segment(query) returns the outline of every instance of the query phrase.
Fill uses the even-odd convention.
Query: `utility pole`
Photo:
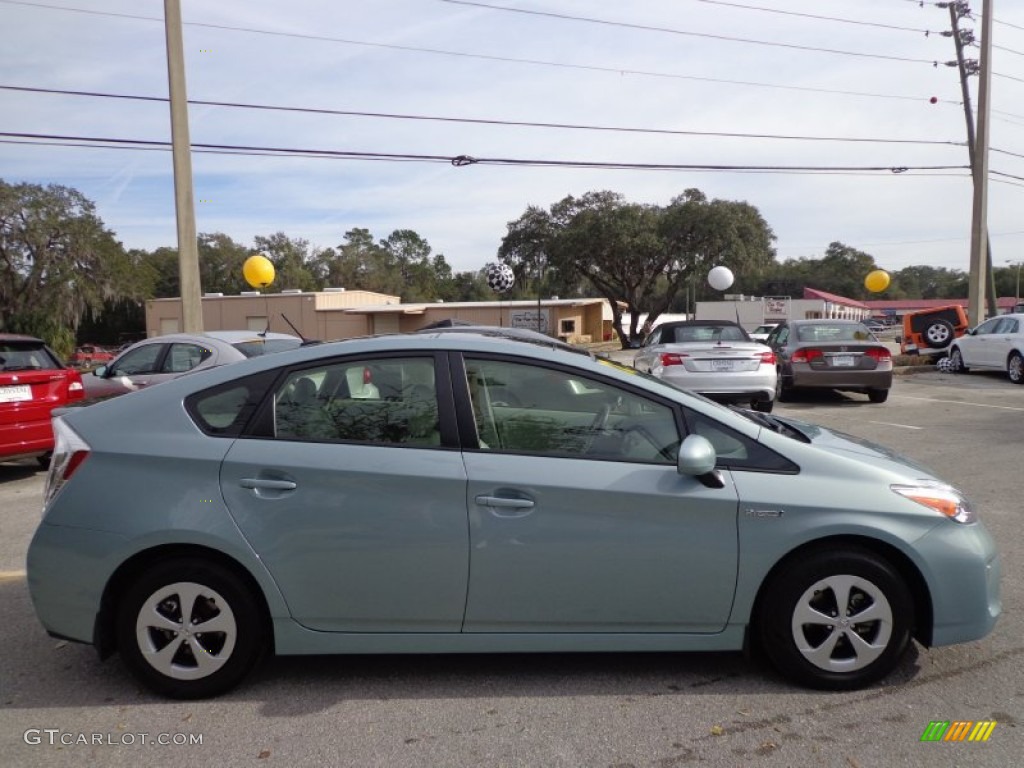
[[[973,172],[975,161],[975,126],[968,77],[978,73],[978,63],[972,60],[970,68],[964,54],[964,42],[973,42],[973,32],[961,31],[959,27],[959,18],[969,12],[969,7],[961,0],[961,2],[948,2],[951,20],[952,36],[954,41],[959,72],[966,123],[970,164]],[[997,314],[997,298],[992,257],[991,243],[986,230],[986,253],[988,277],[988,310],[990,317]]]
[[[972,166],[974,189],[972,217],[971,266],[969,288],[969,320],[972,325],[976,325],[984,319],[984,299],[987,262],[985,258],[987,243],[987,203],[989,156],[989,120],[991,85],[991,64],[993,13],[993,0],[983,0],[983,8],[978,96],[978,116],[974,158]]]
[[[201,333],[203,329],[200,280],[188,119],[180,0],[165,0],[165,15],[173,164],[183,331],[189,333]]]

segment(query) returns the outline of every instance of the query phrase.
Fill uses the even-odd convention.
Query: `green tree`
[[[552,205],[548,212],[532,206],[516,221],[510,222],[498,256],[520,272],[532,270],[543,253],[562,281],[584,281],[610,302],[614,325],[624,347],[638,336],[639,315],[644,312],[653,320],[670,308],[685,285],[714,265],[730,266],[734,272],[763,269],[772,263],[774,234],[755,207],[744,202],[709,200],[697,189],[688,189],[664,207],[627,202],[622,195],[609,191],[589,192],[578,198],[570,196]],[[630,314],[629,331],[620,331],[623,303]]]
[[[127,253],[95,213],[95,205],[76,190],[58,185],[9,184],[0,180],[0,330],[31,333],[43,337],[62,353],[70,352],[81,317],[87,310],[100,313],[106,300],[137,294],[140,286]]]
[[[267,291],[278,292],[284,289],[299,289],[305,291],[311,291],[319,288],[317,276],[319,270],[315,256],[310,250],[309,241],[302,239],[291,239],[280,231],[272,235],[254,237],[255,248],[272,262],[275,268],[275,279]],[[241,275],[241,262],[238,266],[238,274]]]

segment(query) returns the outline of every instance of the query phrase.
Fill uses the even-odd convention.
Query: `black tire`
[[[755,399],[751,401],[751,406],[754,411],[766,413],[772,412],[774,405],[774,400],[760,399]]]
[[[948,321],[941,319],[935,319],[928,324],[925,328],[922,337],[926,345],[932,348],[938,349],[946,347],[953,340],[955,335],[953,325]]]
[[[266,648],[265,627],[257,601],[248,585],[232,571],[218,564],[195,558],[179,558],[159,562],[141,574],[126,591],[119,602],[116,624],[118,649],[125,663],[143,684],[157,693],[176,699],[198,699],[220,695],[237,685],[253,666]],[[182,630],[186,635],[142,621],[142,616],[163,615],[167,620],[165,626],[176,623],[183,627],[184,612],[187,607],[193,625],[216,621],[217,631]],[[203,671],[200,653],[206,653],[212,661],[208,670]],[[172,650],[173,656],[156,657],[159,650]],[[191,599],[182,597],[182,591],[192,592]]]
[[[884,403],[888,399],[889,393],[889,389],[872,389],[868,391],[869,402],[874,403]]]
[[[1010,381],[1016,384],[1024,384],[1024,358],[1019,352],[1015,351],[1009,355],[1007,366],[1007,370]]]
[[[35,457],[39,467],[44,470],[48,469],[50,465],[52,457],[52,452],[46,452],[48,453]]]
[[[957,373],[964,373],[969,371],[968,367],[964,365],[962,353],[958,347],[954,346],[950,351],[949,356],[952,372]]]
[[[780,368],[777,374],[776,391],[775,401],[780,402],[788,402],[792,400],[793,392],[793,388],[786,384],[784,376]]]
[[[891,672],[908,647],[912,629],[913,599],[903,579],[888,562],[869,551],[851,548],[821,550],[792,560],[775,573],[763,587],[755,617],[755,635],[769,660],[785,677],[808,687],[829,690],[851,690],[871,684]],[[847,592],[846,610],[840,610],[836,593],[843,590]],[[869,612],[872,618],[859,622],[850,619]],[[814,620],[797,624],[799,614]]]

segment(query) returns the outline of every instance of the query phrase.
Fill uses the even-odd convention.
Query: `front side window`
[[[663,463],[675,463],[680,436],[672,408],[604,381],[545,367],[505,361],[467,359],[465,363],[468,387],[481,450],[558,456]]]
[[[274,436],[280,439],[343,442],[361,442],[396,445],[425,446],[441,445],[433,358],[387,358],[385,359],[347,361],[291,372],[275,392],[273,406]]]
[[[130,351],[126,353],[114,363],[110,372],[110,376],[127,376],[156,373],[156,363],[165,345],[157,343],[158,344],[149,344]]]

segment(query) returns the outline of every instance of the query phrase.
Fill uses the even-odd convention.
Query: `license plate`
[[[13,402],[28,401],[32,399],[31,387],[28,385],[17,385],[15,386],[8,386],[0,387],[0,402]]]
[[[832,363],[834,367],[853,367],[855,363],[855,358],[851,355],[837,355],[832,358]]]
[[[711,360],[711,369],[714,371],[733,371],[733,360]]]

